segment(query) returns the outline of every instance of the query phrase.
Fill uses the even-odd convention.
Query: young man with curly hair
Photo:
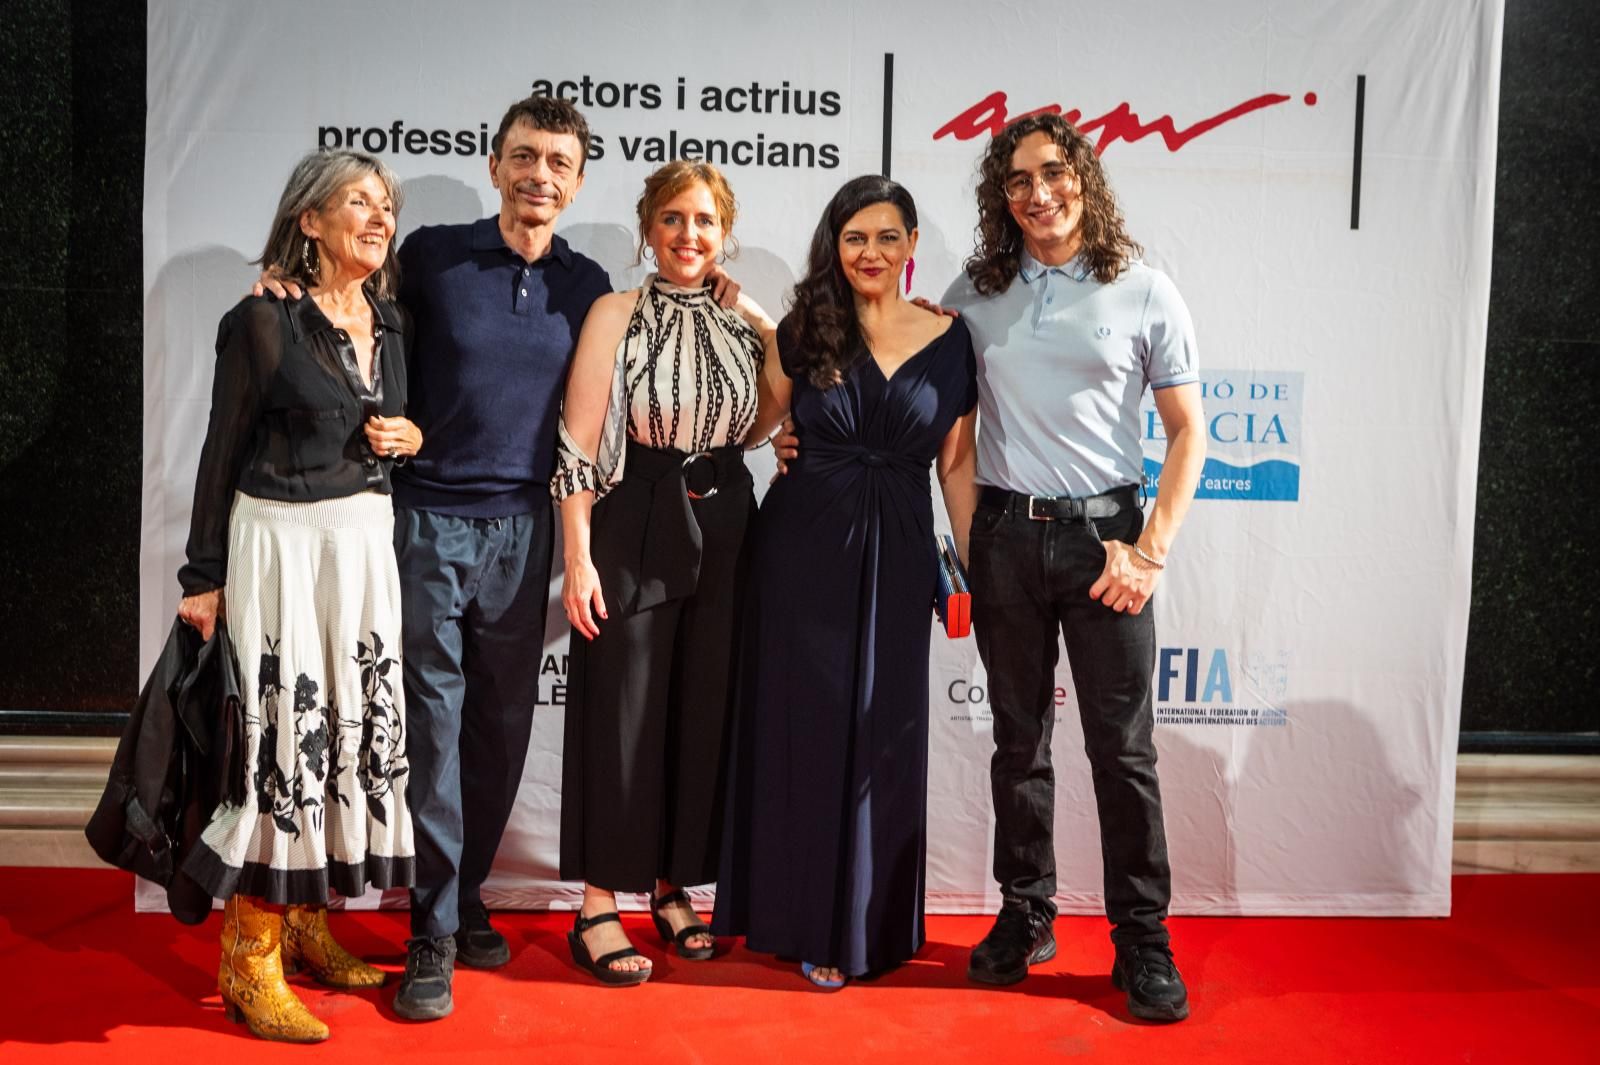
[[[1014,121],[992,140],[980,166],[978,247],[943,302],[963,315],[977,351],[980,413],[977,468],[980,496],[970,535],[974,627],[989,683],[995,742],[990,778],[996,819],[994,871],[1005,901],[993,929],[972,952],[968,977],[984,984],[1012,984],[1055,953],[1054,775],[1050,755],[1059,631],[1067,647],[1098,807],[1107,911],[1115,953],[1112,977],[1136,1018],[1177,1021],[1188,1015],[1187,992],[1172,958],[1165,921],[1170,897],[1170,877],[1153,738],[1152,676],[1157,643],[1149,604],[1199,479],[1206,451],[1195,340],[1188,311],[1168,277],[1137,260],[1142,250],[1130,237],[1091,142],[1057,115],[1040,114]],[[1145,520],[1139,404],[1149,387],[1169,445],[1154,506]]]

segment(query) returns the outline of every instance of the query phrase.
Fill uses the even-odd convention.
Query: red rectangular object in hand
[[[939,582],[934,605],[935,612],[948,637],[953,639],[966,637],[970,633],[971,611],[971,598],[966,576],[952,538],[948,535],[935,536],[939,567]]]

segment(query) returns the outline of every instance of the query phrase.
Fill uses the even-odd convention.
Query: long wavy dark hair
[[[965,270],[979,292],[988,296],[1005,290],[1017,275],[1024,243],[1021,229],[1013,217],[1004,189],[1018,143],[1033,133],[1043,132],[1062,148],[1068,166],[1078,180],[1078,195],[1084,204],[1078,227],[1082,242],[1080,253],[1098,282],[1112,282],[1144,249],[1126,233],[1123,216],[1107,181],[1095,148],[1086,136],[1059,115],[1046,113],[1026,116],[1008,124],[991,141],[980,163],[977,196],[979,213],[974,254],[965,262]]]
[[[838,383],[859,356],[864,343],[854,304],[854,294],[841,266],[838,241],[845,224],[858,212],[877,203],[889,203],[896,207],[908,236],[917,226],[917,210],[911,194],[900,184],[879,175],[864,175],[846,182],[835,194],[824,211],[811,241],[806,275],[794,287],[791,307],[781,326],[794,341],[795,365],[815,387],[825,390]]]

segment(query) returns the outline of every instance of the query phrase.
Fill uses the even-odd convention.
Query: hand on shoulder
[[[909,300],[910,305],[935,316],[946,317],[953,319],[959,317],[959,313],[955,308],[943,306],[925,297],[918,297]]]
[[[263,329],[276,326],[287,317],[289,305],[295,300],[281,299],[269,293],[265,295],[247,295],[229,312],[235,322],[246,328]]]
[[[948,331],[954,324],[956,320],[953,312],[948,312],[936,305],[925,305],[926,301],[913,301],[906,304],[903,321],[907,330],[923,344],[930,343]]]
[[[286,278],[273,266],[267,266],[261,273],[249,292],[250,296],[281,300],[297,300],[305,294],[299,284]]]

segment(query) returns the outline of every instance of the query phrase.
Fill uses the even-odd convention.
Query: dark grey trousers
[[[516,797],[528,748],[542,654],[553,536],[552,506],[545,500],[532,513],[497,519],[464,518],[396,507],[395,540],[403,603],[404,672],[410,764],[408,796],[416,840],[415,886],[411,894],[411,934],[440,938],[456,931],[460,906],[478,901]]]

